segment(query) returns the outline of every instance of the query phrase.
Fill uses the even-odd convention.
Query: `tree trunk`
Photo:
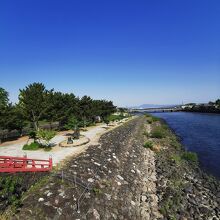
[[[38,120],[36,120],[40,117],[36,117],[33,110],[32,111],[33,121],[35,129],[37,132],[39,130],[38,125]]]
[[[39,130],[38,125],[38,121],[34,121],[34,127],[37,132]]]

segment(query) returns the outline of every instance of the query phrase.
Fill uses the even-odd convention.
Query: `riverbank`
[[[153,142],[160,146],[160,150],[155,154],[157,177],[157,193],[159,201],[159,208],[161,213],[165,219],[205,219],[203,220],[212,219],[220,219],[220,182],[215,178],[202,171],[199,166],[196,155],[185,151],[178,138],[169,127],[168,128],[164,121],[159,121],[160,126],[164,127],[166,137]]]
[[[179,137],[181,142],[185,149],[189,151],[195,152],[198,156],[201,168],[206,172],[214,176],[220,180],[220,159],[219,161],[220,149],[220,115],[218,114],[202,113],[180,112],[175,112],[171,113],[157,113],[151,114],[164,120],[165,120],[168,125],[175,133]]]
[[[98,143],[93,145],[89,146],[87,150],[76,157],[73,157],[64,165],[62,170],[54,171],[51,175],[43,177],[23,195],[17,206],[13,205],[8,211],[9,219],[103,219],[146,219],[150,220],[161,219],[179,219],[183,220],[190,219],[219,219],[220,215],[220,195],[219,182],[215,179],[210,177],[200,170],[196,162],[196,157],[189,154],[185,153],[177,138],[168,127],[156,118],[148,116],[142,116],[129,121],[115,129],[102,135]]]

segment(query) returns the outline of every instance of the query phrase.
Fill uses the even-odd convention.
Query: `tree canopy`
[[[29,85],[24,89],[20,90],[19,99],[19,106],[22,110],[25,117],[29,120],[33,122],[36,130],[38,130],[38,122],[45,112],[47,108],[47,97],[49,92],[42,83],[34,83]]]
[[[1,111],[8,106],[9,103],[8,92],[4,89],[0,87],[0,111]]]
[[[111,101],[103,100],[95,100],[88,96],[87,95],[80,98],[76,96],[72,93],[64,93],[57,91],[47,89],[44,84],[40,83],[33,83],[23,88],[25,89],[20,89],[19,100],[18,104],[14,104],[9,103],[8,93],[2,88],[0,88],[0,130],[6,129],[11,130],[15,129],[20,130],[28,124],[34,124],[34,130],[39,131],[39,122],[44,121],[50,123],[55,122],[59,122],[60,125],[65,128],[67,126],[73,123],[73,117],[77,122],[78,126],[85,126],[89,124],[94,122],[96,116],[100,116],[103,120],[105,119],[116,110],[116,108]]]

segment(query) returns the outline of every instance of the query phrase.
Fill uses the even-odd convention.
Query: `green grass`
[[[119,121],[125,118],[128,118],[126,116],[120,115],[115,115],[111,114],[113,115],[108,116],[107,120],[110,121]]]
[[[22,180],[20,177],[12,176],[8,176],[6,177],[0,177],[0,194],[1,200],[3,200],[7,199],[8,203],[8,204],[12,204],[19,205],[19,199],[21,195],[19,192],[19,188],[21,188],[21,184]]]
[[[150,124],[154,123],[153,122],[152,118],[150,117],[151,118],[147,118],[147,122]]]
[[[148,137],[149,136],[148,132],[144,131],[143,134],[144,136]]]
[[[147,117],[147,121],[150,125],[151,124],[154,122],[159,121],[161,120],[157,117],[153,116],[149,114],[145,114],[146,119]]]
[[[188,161],[193,162],[198,162],[198,157],[196,153],[192,152],[185,152],[182,154],[182,158]]]
[[[176,164],[180,164],[182,160],[181,156],[174,154],[176,155],[173,155],[171,156],[171,160],[175,162]]]
[[[30,144],[25,144],[22,149],[25,150],[36,151],[34,150],[44,149],[44,151],[51,151],[52,147],[48,146],[45,146],[40,144],[36,142],[34,142]]]
[[[170,142],[170,145],[176,149],[176,150],[180,150],[181,149],[181,145],[178,140],[177,140],[174,138],[172,138]]]
[[[99,195],[102,194],[102,190],[99,188],[93,188],[92,190],[95,195]]]
[[[160,119],[158,117],[152,116],[151,117],[153,122],[160,121]]]
[[[168,196],[164,199],[162,204],[161,205],[160,210],[161,214],[169,218],[166,219],[175,220],[176,220],[175,214],[180,210],[182,201],[182,193],[184,184],[181,178],[174,179],[171,179],[168,185],[169,191],[172,195],[173,196]]]
[[[146,143],[145,141],[144,148],[148,148],[152,150],[153,148],[153,142],[149,141],[147,141]]]
[[[23,146],[23,150],[37,150],[42,147],[40,145],[39,143],[34,142],[30,144],[26,144]]]
[[[159,139],[167,137],[166,136],[166,130],[164,128],[160,127],[155,127],[151,132],[151,137],[154,138],[158,138]]]
[[[32,194],[34,192],[40,191],[40,189],[44,186],[49,183],[50,178],[49,176],[45,176],[41,178],[34,184],[33,183],[33,187],[32,185],[25,194]],[[57,180],[58,182],[58,179]]]
[[[164,123],[163,122],[161,126],[164,130],[168,130],[169,128],[170,127],[166,124]]]

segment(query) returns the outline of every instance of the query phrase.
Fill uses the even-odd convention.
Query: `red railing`
[[[49,160],[45,160],[31,159],[26,157],[28,156],[20,157],[1,156],[0,157],[0,173],[5,172],[11,173],[20,172],[44,172],[52,170],[52,157],[49,158]]]

